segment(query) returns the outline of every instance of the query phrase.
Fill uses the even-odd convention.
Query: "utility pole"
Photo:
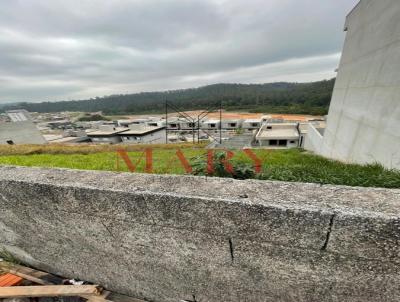
[[[165,100],[165,113],[166,129],[166,142],[164,143],[168,144],[168,102],[169,101]]]
[[[220,111],[219,109],[220,114],[219,119],[220,119],[219,124],[219,133],[220,131],[219,135],[220,133],[219,138],[219,144],[222,144],[222,101],[220,101]]]

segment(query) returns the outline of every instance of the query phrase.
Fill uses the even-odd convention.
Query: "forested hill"
[[[216,84],[198,88],[160,92],[150,92],[122,95],[115,95],[86,100],[54,102],[30,103],[22,103],[4,106],[1,110],[22,109],[34,112],[83,111],[88,112],[102,111],[106,114],[149,113],[164,113],[165,99],[185,110],[200,109],[205,109],[222,101],[224,109],[231,110],[247,110],[253,112],[269,112],[311,114],[327,114],[335,79],[322,81],[309,83],[288,83],[284,82],[265,84]]]

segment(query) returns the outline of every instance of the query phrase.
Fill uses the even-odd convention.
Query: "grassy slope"
[[[255,152],[263,162],[263,174],[258,177],[262,179],[289,181],[312,182],[316,183],[395,188],[400,188],[400,172],[387,170],[378,165],[369,165],[365,166],[345,164],[329,160],[297,150],[256,150]],[[28,166],[55,167],[78,169],[121,171],[129,171],[121,159],[117,165],[117,155],[115,151],[118,146],[81,146],[77,147],[57,146],[14,146],[0,147],[0,164]],[[166,145],[154,146],[153,157],[153,173],[185,174],[184,170],[181,166],[175,154],[176,148],[180,147],[187,159],[202,155],[206,161],[206,151],[202,148],[194,148],[189,145]],[[135,164],[143,155],[143,146],[129,146],[131,160]],[[247,156],[238,150],[232,161],[252,163]],[[137,172],[144,172],[144,159],[137,165]]]

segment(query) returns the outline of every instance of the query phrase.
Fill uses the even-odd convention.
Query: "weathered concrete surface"
[[[80,278],[101,284],[115,291],[156,302],[199,301],[249,301],[253,302],[298,301],[302,302],[347,301],[400,301],[400,190],[371,189],[276,182],[250,181],[182,176],[168,176],[54,169],[2,167],[0,171],[0,245],[32,265],[51,272],[69,277]]]
[[[19,121],[21,122],[0,123],[0,145],[4,144],[8,144],[8,141],[12,141],[15,144],[45,144],[47,143],[35,124],[31,121]]]
[[[400,33],[400,7],[399,0],[362,0],[359,4],[348,16],[346,22],[347,34],[329,112],[327,126],[322,144],[319,148],[314,148],[318,153],[328,157],[348,162],[367,163],[373,163],[378,162],[387,167],[400,169]]]

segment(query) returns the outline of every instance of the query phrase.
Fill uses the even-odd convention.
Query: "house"
[[[101,125],[105,122],[103,121],[75,121],[74,124],[75,128],[84,129],[98,129],[100,125]]]
[[[278,117],[274,117],[271,115],[265,115],[261,117],[261,122],[262,124],[269,123],[281,123],[290,122],[279,116]]]
[[[183,130],[193,130],[193,129],[197,130],[198,126],[198,121],[193,121],[195,122],[186,119],[182,119],[181,121],[180,119],[180,129]]]
[[[119,119],[121,120],[117,120],[117,123],[118,127],[128,127],[131,123],[132,125],[132,120],[130,119]]]
[[[166,142],[166,127],[149,127],[142,125],[130,125],[129,130],[123,132],[117,133],[123,143],[130,144],[162,144]]]
[[[228,120],[222,120],[221,127],[224,130],[236,130],[240,128],[242,124],[242,120],[238,119],[230,119]]]
[[[300,135],[297,123],[265,123],[260,129],[256,135],[256,140],[257,144],[261,147],[280,148],[295,148],[299,146]]]
[[[86,135],[90,138],[93,143],[112,144],[114,144],[122,142],[121,138],[118,134],[125,131],[129,130],[128,128],[124,127],[117,127],[113,125],[99,125],[99,130],[90,132]]]
[[[180,142],[180,137],[178,135],[174,134],[172,135],[168,135],[168,142],[172,143],[176,143]]]
[[[49,128],[55,130],[71,129],[72,127],[72,123],[71,121],[67,119],[62,119],[64,120],[57,120],[51,121],[46,123]]]
[[[299,131],[300,138],[299,139],[299,146],[300,148],[304,148],[307,137],[308,131],[309,122],[300,122],[298,127]]]
[[[130,120],[130,124],[137,125],[144,125],[150,120],[147,118],[136,118],[138,119],[134,119]]]
[[[173,119],[168,119],[167,125],[166,125],[168,130],[180,130],[180,124],[181,120],[178,118],[171,118]]]
[[[214,130],[216,131],[220,129],[220,121],[218,120],[207,120],[202,123],[201,128],[202,129],[207,131]]]
[[[146,125],[149,123],[154,121],[154,118],[137,118],[135,119],[125,119],[117,120],[117,125],[121,127],[129,127],[129,125]]]
[[[32,121],[26,120],[27,121],[14,122],[10,122],[0,123],[0,144],[6,144],[10,145],[19,144],[46,144],[46,141],[36,126]]]
[[[242,126],[242,127],[245,132],[253,132],[254,130],[258,130],[261,126],[261,120],[259,119],[247,119],[243,121]]]
[[[159,119],[150,119],[150,120],[146,122],[146,126],[149,127],[165,127],[166,125],[166,124],[165,120]]]
[[[270,115],[263,115],[261,118],[261,123],[265,123],[269,122],[272,118],[272,116]]]

